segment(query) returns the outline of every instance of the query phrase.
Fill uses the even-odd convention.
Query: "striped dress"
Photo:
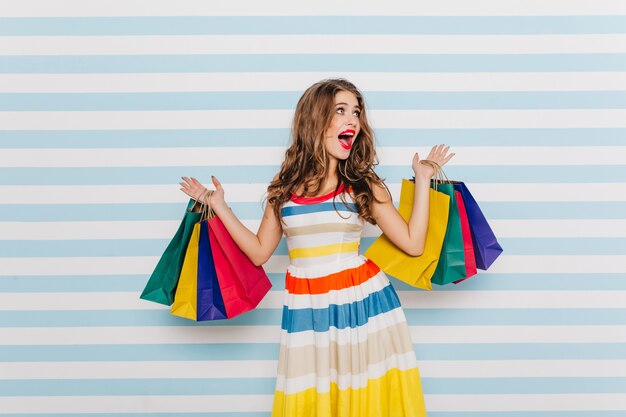
[[[347,208],[336,193],[312,198],[294,197],[282,206],[281,212],[285,223],[283,228],[289,250],[290,264],[287,269],[277,378],[272,417],[394,417],[426,415],[420,378],[405,316],[396,293],[386,275],[371,261],[359,254],[359,244],[364,222],[355,212]],[[352,209],[357,210],[348,191],[346,200]]]

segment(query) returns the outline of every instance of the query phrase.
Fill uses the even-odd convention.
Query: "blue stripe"
[[[349,327],[354,328],[365,324],[372,317],[392,310],[399,307],[400,303],[396,293],[391,285],[387,285],[384,289],[370,294],[364,300],[340,305],[332,304],[327,308],[315,309],[310,308],[298,309],[290,309],[284,306],[281,328],[291,333],[312,330],[316,332],[327,332],[331,326],[340,329]]]
[[[194,361],[217,360],[278,360],[279,343],[270,343],[180,344],[143,344],[75,345],[18,345],[0,346],[0,361],[4,362],[115,361]],[[420,342],[413,345],[419,360],[566,360],[626,360],[626,344],[612,343],[582,343],[578,344],[558,343],[529,343],[519,344],[515,343],[457,344],[432,344]]]
[[[626,54],[595,54],[353,54],[348,60],[346,54],[266,54],[140,55],[26,56],[0,56],[0,73],[146,73],[187,72],[306,72],[317,71],[340,72],[518,72],[534,71],[546,72],[585,71],[626,71]]]
[[[0,221],[102,221],[167,220],[180,221],[186,206],[186,202],[182,203],[128,204],[44,204],[40,205],[0,204]],[[488,220],[507,219],[626,219],[626,202],[617,201],[561,202],[527,201],[529,202],[479,202],[480,207]],[[260,202],[240,203],[228,203],[237,216],[242,219],[258,220],[262,218],[263,210]]]
[[[161,396],[176,395],[273,395],[277,378],[203,378],[183,379],[179,378],[157,379],[130,379],[93,380],[89,379],[69,380],[0,380],[0,391],[3,396],[126,396],[148,396],[157,395]]]
[[[480,272],[478,275],[457,285],[436,286],[433,291],[483,291],[550,290],[561,290],[565,288],[571,291],[580,291],[599,290],[598,283],[601,282],[601,290],[626,290],[626,274],[612,273],[577,274],[561,273],[538,274],[530,273],[486,273]],[[104,275],[82,276],[0,276],[0,293],[19,292],[46,292],[50,293],[61,292],[116,292],[141,291],[147,282],[147,275]],[[274,291],[282,290],[285,285],[285,273],[268,273]],[[390,278],[396,291],[420,291],[396,279]]]
[[[593,34],[626,33],[626,16],[350,16],[350,26],[345,26],[345,16],[146,16],[121,16],[117,17],[20,17],[0,19],[0,35],[28,36],[135,35],[168,35],[287,34],[407,34],[487,34],[492,35],[515,34]]]
[[[393,293],[392,289],[388,287],[363,301],[338,306],[334,305],[324,309],[258,309],[229,320],[198,322],[172,316],[167,308],[156,310],[46,310],[45,313],[39,310],[29,311],[27,306],[18,311],[0,311],[0,328],[55,327],[87,327],[172,326],[176,327],[203,326],[207,327],[232,326],[276,325],[282,321],[282,328],[289,326],[289,332],[312,330],[311,320],[315,320],[315,331],[327,331],[329,326],[340,328],[359,326],[367,322],[369,317],[392,310],[400,304],[396,299],[387,300],[379,293]],[[619,309],[615,308],[512,308],[508,309],[478,308],[444,308],[422,309],[404,308],[408,323],[413,326],[468,326],[537,325],[626,325],[626,308]],[[54,293],[50,293],[50,297],[54,297]]]
[[[295,215],[332,211],[349,212],[356,212],[356,205],[352,203],[343,203],[340,196],[335,199],[335,202],[327,202],[305,205],[288,206],[281,209],[281,215],[284,217]]]
[[[0,362],[41,362],[108,361],[195,361],[218,360],[278,360],[279,343],[208,343],[206,344],[174,344],[162,345],[140,344],[78,345],[46,345],[0,346]]]
[[[626,378],[620,377],[526,377],[472,378],[422,378],[423,389],[425,394],[457,394],[461,395],[480,394],[553,394],[588,393],[626,393]]]
[[[8,327],[12,328],[27,327],[97,327],[160,326],[191,327],[198,326],[209,327],[240,326],[277,325],[281,319],[281,309],[258,309],[227,320],[203,321],[199,322],[171,315],[167,306],[157,310],[83,310],[45,311],[45,315],[40,311],[0,311],[0,327]],[[54,298],[54,292],[49,295]]]
[[[158,147],[243,146],[285,146],[290,142],[289,129],[254,128],[256,129],[206,129],[154,130],[145,129],[129,130],[90,130],[48,131],[44,130],[28,131],[0,131],[0,148],[72,148],[145,147],[154,148]],[[378,146],[429,146],[435,143],[445,143],[454,146],[472,147],[477,146],[558,146],[562,147],[623,145],[626,140],[626,129],[620,128],[524,128],[508,129],[504,128],[466,129],[404,129],[383,128],[375,130]],[[567,137],[567,142],[563,142],[562,137]]]
[[[202,147],[215,146],[219,147],[274,146],[285,146],[290,142],[289,129],[273,128],[256,128],[254,129],[173,129],[153,130],[149,129],[127,130],[64,130],[18,131],[0,130],[0,148],[102,148],[113,147],[117,148],[160,147]],[[621,133],[617,131],[607,132],[607,136],[626,134],[626,129]]]
[[[5,396],[141,396],[158,395],[162,396],[177,395],[273,395],[277,378],[267,377],[265,378],[182,378],[160,379],[94,379],[20,380],[0,380],[0,392]],[[457,394],[461,395],[476,394],[554,394],[577,393],[626,393],[626,378],[618,377],[601,378],[597,377],[532,377],[468,378],[464,377],[454,378],[429,378],[425,377],[421,379],[424,394]]]
[[[434,291],[485,291],[518,290],[560,290],[585,291],[602,289],[607,290],[626,290],[626,274],[612,273],[573,274],[569,273],[507,273],[480,273],[476,276],[458,284],[443,286],[435,286]],[[397,291],[414,290],[416,289],[392,277],[392,282]]]
[[[302,92],[264,91],[230,91],[228,92],[156,92],[134,93],[6,93],[0,94],[0,111],[104,111],[201,110],[241,110],[294,109]],[[591,109],[626,108],[626,91],[551,91],[475,92],[471,91],[455,92],[407,92],[378,91],[364,93],[369,109],[399,110],[424,110],[428,109],[447,110],[488,109]]]
[[[0,240],[0,258],[7,257],[46,257],[53,256],[57,257],[106,256],[161,256],[170,239],[111,239],[109,240]],[[507,255],[626,255],[626,238],[498,238],[498,241],[505,250]],[[273,255],[288,255],[288,250],[285,238],[282,238]],[[361,240],[360,252],[363,253],[369,248],[376,238],[368,237]]]
[[[257,183],[269,183],[281,167],[277,166],[250,166],[243,169],[239,166],[191,166],[169,167],[113,167],[89,168],[0,168],[0,185],[127,185],[150,184],[176,184],[182,175],[191,176],[202,179],[214,174],[223,184],[248,184],[253,180]],[[534,166],[530,165],[510,166],[475,166],[453,165],[446,168],[446,175],[450,178],[461,178],[468,183],[544,183],[548,181],[554,183],[597,183],[600,177],[602,182],[615,183],[626,182],[626,164],[619,165]],[[404,166],[376,166],[376,173],[390,182],[413,176],[409,161]]]

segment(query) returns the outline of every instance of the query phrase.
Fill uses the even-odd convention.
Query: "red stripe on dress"
[[[286,288],[289,293],[294,294],[322,294],[327,293],[331,290],[339,290],[360,285],[376,275],[381,270],[375,263],[368,259],[362,265],[318,278],[300,278],[292,276],[288,271],[286,275]]]
[[[292,201],[298,204],[314,204],[325,201],[330,198],[339,195],[344,189],[344,185],[343,183],[339,185],[338,189],[327,194],[315,197],[307,197],[299,196],[295,194],[292,195],[291,200]],[[350,186],[347,191],[350,192],[352,188]]]

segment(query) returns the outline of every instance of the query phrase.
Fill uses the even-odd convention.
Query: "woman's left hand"
[[[439,145],[433,146],[429,154],[426,159],[436,163],[442,168],[456,153],[447,154],[450,146],[444,146],[444,143]],[[416,180],[421,179],[428,181],[434,175],[435,171],[433,167],[429,164],[421,163],[418,153],[416,153],[413,158],[412,165]]]

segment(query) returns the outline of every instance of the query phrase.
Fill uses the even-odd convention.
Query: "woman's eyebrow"
[[[348,103],[342,102],[338,103],[335,104],[337,105],[348,105]],[[360,109],[360,106],[356,105],[356,106],[353,107]]]

